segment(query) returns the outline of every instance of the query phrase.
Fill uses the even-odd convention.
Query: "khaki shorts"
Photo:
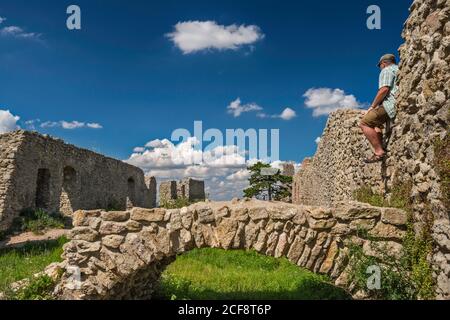
[[[386,123],[389,119],[389,117],[384,108],[384,107],[381,106],[376,108],[369,111],[362,119],[361,124],[372,128],[378,128],[382,129]]]

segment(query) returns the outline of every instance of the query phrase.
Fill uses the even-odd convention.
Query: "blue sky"
[[[376,91],[378,72],[376,65],[379,56],[387,52],[395,53],[402,42],[401,32],[411,1],[281,1],[126,1],[0,0],[0,17],[7,18],[0,25],[0,29],[13,26],[20,28],[0,36],[0,110],[9,110],[12,115],[21,117],[16,124],[23,128],[29,128],[25,121],[35,120],[35,130],[63,138],[67,141],[121,159],[128,159],[135,148],[155,139],[169,139],[173,130],[184,127],[192,132],[194,120],[202,120],[204,128],[280,129],[280,159],[301,162],[304,157],[313,155],[317,146],[315,140],[321,135],[327,119],[326,115],[314,116],[314,108],[307,108],[305,93],[312,88],[329,88],[331,93],[354,99],[359,106],[371,102]],[[177,23],[191,21],[214,23],[218,30],[234,24],[257,36],[256,41],[238,39],[234,48],[208,49],[187,53],[166,34],[175,32]],[[66,28],[66,7],[76,3],[82,11],[82,30],[71,31]],[[373,3],[381,8],[382,30],[368,30],[366,8]],[[227,107],[239,97],[242,105],[254,104],[263,110],[242,113],[238,118],[227,112]],[[287,119],[269,116],[262,117],[257,114],[280,115],[287,107],[295,112],[296,117]],[[61,120],[71,124],[63,128]]]

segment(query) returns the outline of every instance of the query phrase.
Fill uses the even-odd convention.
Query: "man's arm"
[[[390,91],[390,87],[388,86],[384,86],[379,89],[377,94],[374,100],[369,109],[369,111],[377,107],[383,103],[381,102],[383,102]]]

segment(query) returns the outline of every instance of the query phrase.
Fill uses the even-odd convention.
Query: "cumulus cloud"
[[[242,113],[258,111],[260,111],[264,109],[258,105],[254,103],[242,104],[241,99],[237,98],[235,101],[231,102],[229,106],[227,107],[228,113],[233,114],[234,117],[238,117],[242,115]]]
[[[184,54],[188,54],[210,49],[225,50],[238,50],[241,46],[252,44],[265,37],[258,26],[252,25],[247,26],[234,24],[227,26],[217,24],[215,21],[188,21],[177,23],[174,27],[174,31],[166,35]]]
[[[287,121],[288,121],[296,117],[297,116],[295,111],[294,110],[290,108],[287,108],[281,113],[280,118]]]
[[[318,144],[320,143],[321,139],[321,137],[317,137],[315,140],[315,143]]]
[[[309,108],[313,109],[313,116],[316,117],[327,115],[339,109],[354,109],[363,107],[364,105],[357,101],[356,97],[353,95],[349,95],[345,94],[344,90],[339,89],[321,88],[311,88],[302,96],[306,98],[305,105]]]
[[[41,128],[55,128],[57,127],[68,130],[72,130],[82,128],[98,129],[102,129],[103,127],[101,124],[97,123],[88,123],[77,121],[67,121],[63,120],[58,122],[50,121],[42,122],[40,125]],[[32,120],[35,121],[36,123],[36,120]]]
[[[7,20],[6,18],[0,16],[0,24],[1,24]]]
[[[19,116],[15,116],[8,110],[0,110],[0,134],[6,133],[9,132],[16,130],[20,128],[17,123],[20,119],[20,117]]]
[[[211,150],[203,151],[197,149],[198,142],[195,138],[191,138],[186,141],[180,143],[176,145],[167,139],[161,140],[153,140],[147,143],[146,147],[139,147],[135,148],[133,154],[124,162],[140,167],[148,174],[157,177],[159,181],[172,180],[178,180],[183,178],[190,177],[205,180],[206,186],[206,192],[210,194],[210,198],[214,200],[229,200],[236,197],[242,197],[244,189],[248,187],[248,180],[250,176],[247,167],[257,161],[256,159],[246,160],[245,156],[246,154],[245,150],[239,150],[237,146],[219,146]]]

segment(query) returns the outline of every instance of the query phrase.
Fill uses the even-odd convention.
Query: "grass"
[[[295,265],[284,258],[278,259],[261,255],[254,251],[229,251],[207,248],[209,249],[196,249],[184,255],[178,257],[176,261],[169,266],[162,275],[156,297],[160,299],[215,300],[230,300],[234,299],[255,300],[271,299],[276,300],[286,299],[291,300],[321,300],[350,299],[349,295],[345,291],[330,284],[327,278],[310,272]]]
[[[368,187],[355,191],[354,196],[357,201],[369,203],[374,206],[399,208],[404,210],[408,215],[406,233],[403,239],[403,249],[399,256],[394,256],[388,250],[375,246],[371,248],[379,254],[378,259],[365,255],[359,245],[351,245],[350,256],[350,280],[354,282],[356,288],[365,291],[372,299],[401,300],[433,299],[435,295],[435,281],[433,277],[433,270],[429,258],[433,251],[434,241],[431,235],[431,230],[433,223],[433,215],[427,200],[419,199],[425,205],[425,209],[422,213],[422,222],[421,231],[417,234],[414,227],[417,221],[414,216],[414,201],[411,197],[412,181],[399,182],[394,180],[389,201],[380,194],[375,193]],[[374,265],[380,266],[383,275],[381,290],[368,290],[366,284],[367,276],[367,267]],[[369,239],[366,232],[359,232],[360,237],[375,241],[377,239]]]
[[[29,231],[38,234],[43,234],[46,230],[51,229],[61,229],[65,227],[68,223],[65,218],[58,214],[50,214],[45,211],[41,209],[35,210],[25,210],[21,213],[19,217],[14,220],[13,226],[11,231],[16,231],[25,232]]]
[[[165,209],[179,209],[185,207],[187,207],[195,203],[201,201],[189,201],[189,199],[185,198],[176,198],[178,199],[170,200],[169,200],[162,202],[160,206]]]
[[[19,248],[0,249],[0,292],[7,291],[10,285],[14,282],[24,279],[29,278],[33,275],[44,270],[45,267],[52,263],[61,261],[62,245],[68,241],[64,236],[56,240],[24,245],[26,246]],[[40,283],[34,284],[37,286],[41,286],[47,282],[43,279]]]

